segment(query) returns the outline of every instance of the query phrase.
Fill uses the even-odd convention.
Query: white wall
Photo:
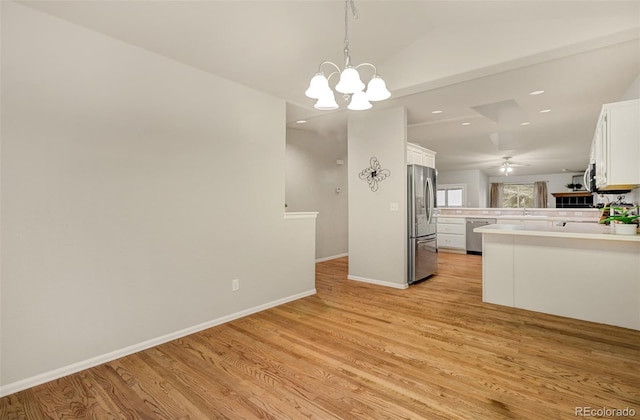
[[[465,207],[479,208],[480,207],[488,207],[489,203],[488,198],[488,176],[479,170],[461,170],[457,171],[448,171],[438,172],[438,184],[466,184],[466,200]]]
[[[278,99],[14,3],[2,2],[2,62],[1,341],[1,393],[8,393],[143,347],[171,334],[278,301],[313,292],[314,224],[283,220],[285,149],[285,103]],[[231,279],[240,279],[241,290],[231,293]]]
[[[543,180],[548,181],[547,187],[548,189],[548,208],[556,208],[555,198],[550,194],[561,192],[567,192],[566,184],[570,183],[574,175],[580,175],[582,178],[582,174],[570,173],[560,173],[558,174],[550,174],[523,176],[495,177],[489,177],[489,183],[497,182],[510,183],[530,183]],[[640,203],[640,189],[635,189],[628,193],[622,194],[624,197],[624,202],[633,203]],[[616,200],[620,194],[605,194],[604,198],[606,202],[611,202]]]
[[[626,202],[635,203],[636,205],[640,205],[640,188],[633,189],[630,193],[626,194],[625,199]]]
[[[478,180],[478,207],[482,207],[482,208],[490,206],[490,190],[489,179],[488,175],[481,171],[479,171]]]
[[[364,113],[351,113],[348,125],[349,199],[349,278],[396,287],[406,287],[407,279],[406,269],[407,265],[406,166],[406,111],[403,107],[381,111],[371,110]],[[359,178],[357,174],[370,166],[370,157],[377,157],[382,167],[391,171],[391,176],[379,184],[377,192],[372,192],[367,182]],[[392,203],[397,204],[397,211],[390,211]]]
[[[316,259],[323,259],[346,254],[348,250],[348,216],[347,143],[346,138],[338,138],[334,135],[323,135],[307,130],[287,129],[286,162],[286,186],[285,193],[288,212],[318,211],[316,238]],[[341,187],[341,192],[336,192],[337,187]],[[339,159],[344,164],[336,164]]]
[[[539,181],[548,181],[547,185],[548,197],[548,208],[556,208],[555,197],[551,195],[554,193],[568,192],[566,185],[567,184],[572,182],[573,176],[578,175],[582,176],[582,174],[574,173],[558,173],[556,174],[526,175],[520,176],[516,175],[510,176],[489,177],[489,183],[531,183]]]
[[[638,75],[619,100],[622,101],[631,100],[640,98],[640,75]]]
[[[574,175],[583,175],[576,173],[564,173],[520,176],[516,175],[510,176],[488,177],[482,171],[474,170],[463,170],[459,171],[438,172],[438,184],[467,184],[467,199],[466,207],[479,208],[489,207],[490,203],[490,184],[495,182],[510,183],[531,183],[543,180],[548,182],[547,186],[548,190],[548,208],[555,208],[555,198],[551,193],[567,192],[566,184],[571,182]],[[635,189],[625,195],[624,202],[640,203],[640,189]],[[607,201],[615,201],[619,195],[605,195]]]

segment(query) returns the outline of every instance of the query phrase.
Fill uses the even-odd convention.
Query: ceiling
[[[503,156],[512,156],[511,161],[524,166],[516,168],[514,175],[581,171],[587,164],[589,148],[601,104],[616,101],[628,92],[640,73],[640,1],[531,0],[483,1],[357,1],[358,20],[350,18],[350,46],[353,63],[372,62],[384,78],[393,98],[374,104],[374,110],[324,112],[313,110],[314,101],[303,96],[310,79],[324,59],[341,64],[344,37],[344,3],[340,1],[20,1],[21,4],[287,100],[287,123],[290,128],[312,130],[346,139],[346,122],[352,112],[375,112],[376,109],[403,106],[408,110],[408,140],[438,152],[436,162],[439,170],[480,169],[489,175],[500,175],[498,168]],[[530,91],[544,90],[544,94],[530,95]],[[304,118],[306,125],[295,122]]]

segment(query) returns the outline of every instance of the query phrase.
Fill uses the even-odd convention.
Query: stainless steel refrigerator
[[[412,164],[407,166],[408,184],[408,285],[431,276],[437,272],[436,221],[435,215],[437,186],[436,181],[437,173],[436,169],[424,166]]]

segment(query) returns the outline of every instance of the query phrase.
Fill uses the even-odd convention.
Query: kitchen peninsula
[[[618,235],[610,233],[610,227],[591,223],[577,223],[564,226],[541,226],[506,224],[497,224],[474,229],[483,235],[483,302],[491,303],[584,320],[640,330],[640,235]]]

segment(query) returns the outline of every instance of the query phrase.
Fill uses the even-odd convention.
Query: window
[[[465,201],[466,184],[443,184],[438,186],[437,195],[437,207],[462,207]]]
[[[534,207],[534,184],[504,184],[503,189],[503,198],[502,207],[507,208],[523,208],[527,207],[531,208]]]

